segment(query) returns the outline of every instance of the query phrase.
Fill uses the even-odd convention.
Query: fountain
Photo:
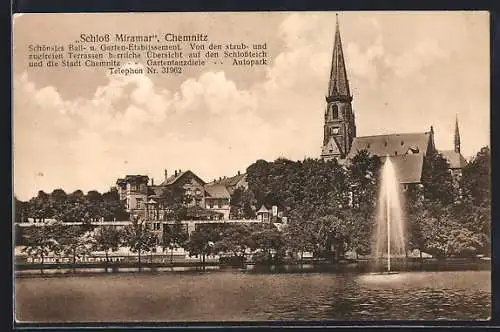
[[[391,257],[404,257],[405,253],[404,219],[402,209],[402,196],[396,171],[390,157],[386,157],[381,171],[380,186],[377,207],[376,226],[374,234],[375,235],[373,252],[378,262],[386,257],[387,263],[387,273],[391,273]]]

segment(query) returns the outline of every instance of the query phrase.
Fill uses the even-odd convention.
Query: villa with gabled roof
[[[145,175],[128,175],[123,178],[119,178],[116,183],[121,199],[125,204],[127,211],[132,214],[147,214],[149,220],[161,220],[165,219],[166,208],[162,203],[162,197],[165,191],[177,186],[182,187],[186,194],[192,200],[186,205],[190,208],[197,208],[195,215],[203,215],[211,219],[215,218],[226,220],[230,218],[230,202],[232,193],[238,188],[246,189],[248,185],[246,181],[246,174],[239,172],[235,175],[231,177],[222,177],[209,183],[206,182],[190,170],[183,171],[179,169],[174,171],[170,176],[165,169],[163,181],[159,184],[155,185],[153,178],[149,184],[149,177]],[[203,209],[205,213],[200,212]]]

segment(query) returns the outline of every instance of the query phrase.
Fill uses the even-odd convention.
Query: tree
[[[354,251],[357,259],[359,254],[364,255],[371,254],[373,233],[375,224],[375,216],[374,218],[375,211],[368,211],[361,209],[351,209],[344,212],[344,216],[348,230],[346,237],[347,248]]]
[[[318,236],[318,231],[321,227],[319,220],[326,216],[334,217],[349,206],[351,188],[350,184],[349,169],[343,167],[335,160],[326,161],[321,159],[315,159],[307,158],[302,161],[295,162],[283,158],[279,158],[273,162],[267,162],[263,160],[259,160],[247,168],[247,176],[248,188],[254,198],[254,206],[258,207],[264,204],[268,206],[277,205],[288,219],[290,228],[285,238],[290,249],[299,251],[303,248],[315,246],[316,250],[321,246],[326,244],[324,240]],[[300,235],[299,245],[294,245],[291,239],[292,234]],[[312,246],[307,246],[306,241],[314,241]],[[367,158],[374,165],[378,160]],[[322,236],[328,237],[322,232]]]
[[[422,189],[418,186],[410,187],[406,194],[409,230],[409,240],[410,248],[417,248],[421,252],[425,250],[433,255],[443,258],[451,256],[476,253],[490,254],[490,182],[490,157],[488,148],[483,148],[473,160],[465,166],[460,183],[462,194],[461,200],[451,184],[452,179],[447,165],[440,155],[431,155],[424,165],[423,184]]]
[[[26,253],[29,256],[34,259],[39,257],[41,260],[41,264],[44,264],[44,259],[51,253],[58,253],[60,250],[60,246],[56,239],[57,234],[56,229],[53,225],[49,224],[44,225],[32,226],[26,228],[24,232],[24,242],[25,246],[22,251]],[[42,271],[43,274],[43,268]]]
[[[254,203],[255,205],[255,198],[251,190],[240,188],[236,188],[231,195],[230,203],[231,203],[230,211],[231,219],[254,219],[256,216]]]
[[[314,227],[313,222],[309,221],[300,221],[296,219],[292,219],[286,226],[284,233],[284,241],[287,248],[291,250],[292,253],[298,253],[300,256],[300,260],[302,263],[304,252],[310,251],[311,252],[315,250],[316,246],[315,246],[317,238],[314,233]]]
[[[104,204],[102,195],[96,190],[92,190],[87,193],[85,200],[85,208],[86,212],[85,215],[84,222],[98,222],[101,217],[105,214]]]
[[[474,158],[474,159],[465,166],[463,170],[463,175],[461,179],[461,186],[463,191],[463,195],[466,199],[470,199],[475,206],[490,206],[491,202],[491,157],[489,147],[483,147],[480,151]]]
[[[156,244],[156,236],[139,217],[132,217],[132,225],[127,225],[124,229],[124,238],[126,243],[129,247],[132,252],[138,252],[138,258],[139,270],[141,266],[141,256],[143,252],[151,251]]]
[[[427,241],[425,231],[427,226],[426,223],[432,219],[424,209],[422,205],[420,205],[420,208],[416,208],[408,211],[410,212],[407,214],[408,234],[407,249],[411,250],[418,249],[420,254],[420,259],[422,259],[422,252],[426,249]]]
[[[103,203],[103,217],[105,221],[122,220],[129,220],[130,218],[129,214],[126,212],[125,205],[120,199],[119,195],[116,189],[113,189],[107,192],[102,195]]]
[[[240,258],[244,258],[246,250],[250,247],[250,243],[249,239],[252,233],[252,231],[249,225],[236,224],[232,224],[222,228],[222,233],[218,240],[214,243],[213,251],[219,253],[225,253]]]
[[[473,236],[476,241],[475,245],[476,253],[480,254],[491,255],[491,210],[489,204],[474,205],[472,200],[466,199],[458,204],[455,204],[450,210],[451,217],[460,227],[472,232]]]
[[[355,251],[356,255],[361,254],[365,255],[370,253],[371,248],[372,236],[375,223],[376,207],[378,192],[378,180],[381,168],[381,162],[379,157],[370,155],[367,150],[361,150],[353,157],[348,166],[349,176],[349,182],[352,194],[351,209],[344,212],[344,219],[349,220],[349,228],[347,233],[349,248]]]
[[[347,215],[344,210],[344,213],[326,215],[318,219],[319,228],[318,231],[318,240],[319,248],[330,250],[332,247],[335,254],[334,260],[338,260],[345,253],[345,245],[350,239],[350,232],[353,227],[352,225],[353,221],[352,219],[347,217]]]
[[[219,241],[222,234],[221,230],[218,227],[210,225],[202,225],[192,232],[186,244],[186,247],[189,252],[189,256],[201,255],[202,259],[202,263],[205,264],[205,259],[207,254],[215,253],[214,246],[215,242]]]
[[[165,220],[171,220],[180,221],[186,218],[187,211],[187,207],[193,198],[188,193],[184,187],[182,183],[177,184],[166,187],[160,196],[160,204],[168,211],[165,215]]]
[[[57,215],[62,210],[64,210],[67,200],[67,196],[66,192],[62,189],[56,189],[51,192],[49,196],[49,201],[52,207],[54,215]]]
[[[260,249],[265,255],[265,261],[270,264],[273,260],[277,263],[277,260],[281,259],[280,254],[281,255],[285,245],[283,234],[274,227],[264,227],[264,229],[253,232],[251,236],[251,245],[253,250]]]
[[[449,163],[442,155],[436,152],[431,152],[424,157],[424,161],[421,181],[423,185],[423,193],[426,200],[430,201],[439,202],[446,206],[455,202],[458,196],[458,193],[453,183],[453,178],[449,168]]]
[[[174,250],[185,246],[187,240],[189,236],[184,226],[180,221],[176,221],[173,225],[166,225],[163,232],[162,243],[163,249],[168,248],[171,250],[170,261],[171,265],[173,262],[173,254]]]
[[[66,255],[72,257],[72,263],[76,265],[76,258],[90,254],[92,247],[92,240],[89,236],[85,228],[81,226],[66,226],[61,223],[57,223],[53,226],[54,228],[55,238],[59,246],[61,251]]]
[[[21,223],[25,221],[26,217],[27,203],[22,201],[18,200],[16,196],[14,196],[14,220],[13,218],[14,223]]]
[[[27,212],[28,216],[39,222],[45,222],[46,219],[53,217],[54,213],[52,206],[50,202],[50,196],[43,191],[39,191],[37,196],[29,200]]]
[[[72,193],[68,195],[68,199],[71,203],[82,202],[84,201],[85,197],[85,195],[82,190],[77,190]]]
[[[469,252],[469,253],[474,252],[481,246],[481,240],[478,235],[459,224],[455,219],[455,217],[449,208],[445,208],[441,214],[437,214],[431,215],[424,219],[423,220],[422,228],[426,242],[426,247],[427,251],[439,258],[445,258],[458,255]]]
[[[123,232],[115,226],[103,226],[98,228],[95,232],[95,249],[100,251],[104,251],[106,256],[106,262],[109,262],[109,251],[116,251],[118,250],[123,239]]]

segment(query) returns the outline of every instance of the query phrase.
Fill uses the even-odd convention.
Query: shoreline
[[[228,271],[243,273],[363,273],[376,273],[385,271],[385,265],[371,261],[358,261],[354,262],[343,262],[339,263],[317,262],[289,263],[274,265],[269,265],[249,263],[239,266],[224,265],[217,262],[207,262],[203,264],[196,262],[176,262],[172,264],[158,263],[143,263],[139,266],[135,263],[120,263],[68,264],[27,264],[15,266],[15,278],[80,276],[93,275],[107,275],[129,273],[142,273],[147,274],[166,273],[171,274]],[[491,261],[487,260],[455,258],[450,258],[443,261],[433,259],[399,262],[394,262],[391,271],[396,272],[428,272],[451,271],[491,271]]]

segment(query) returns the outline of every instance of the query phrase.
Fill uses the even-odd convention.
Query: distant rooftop
[[[214,198],[230,198],[230,194],[226,188],[227,187],[223,184],[217,183],[213,184],[213,183],[205,185],[205,190],[209,197]]]
[[[234,186],[235,186],[244,178],[246,174],[243,173],[242,175],[241,173],[231,177],[225,177],[215,182],[221,184],[222,184],[229,187]]]
[[[175,183],[180,179],[187,175],[190,175],[198,180],[200,183],[205,184],[205,181],[204,181],[190,170],[184,171],[179,170],[174,172],[174,174],[167,178],[164,182],[159,185],[162,186],[167,186],[171,185]]]
[[[464,167],[467,163],[465,159],[460,153],[455,151],[456,150],[442,150],[444,151],[439,151],[447,160],[451,169],[460,169]]]
[[[368,136],[356,137],[353,142],[348,158],[354,157],[359,151],[366,150],[372,155],[383,156],[394,156],[412,154],[426,154],[430,139],[430,132],[424,132],[422,133],[406,133]]]

